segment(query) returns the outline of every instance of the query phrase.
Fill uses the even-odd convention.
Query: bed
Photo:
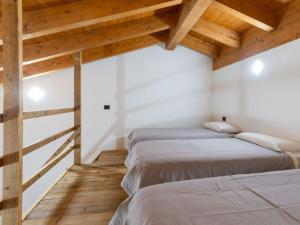
[[[282,170],[295,169],[295,164],[290,155],[283,152],[277,152],[237,138],[212,138],[210,139],[172,140],[157,140],[138,143],[128,155],[125,163],[128,170],[122,182],[122,186],[126,192],[130,195],[142,188],[152,185],[177,181],[196,179],[229,175],[255,173]]]
[[[156,185],[142,189],[122,203],[110,223],[110,225],[198,225],[230,225],[234,224],[245,225],[300,225],[300,170],[289,170],[285,171],[281,171],[257,174],[228,176],[186,181]]]
[[[233,134],[218,132],[209,129],[203,128],[140,128],[142,129],[137,129],[131,132],[128,137],[129,142],[128,145],[128,151],[129,151],[138,143],[146,141],[155,140],[176,140],[193,139],[197,139],[220,138],[229,138],[234,136],[234,134]]]

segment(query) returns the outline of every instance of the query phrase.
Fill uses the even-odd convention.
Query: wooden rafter
[[[79,28],[109,21],[117,20],[131,16],[145,13],[181,4],[183,0],[148,0],[144,1],[138,0],[115,0],[111,1],[103,0],[83,0],[55,6],[47,7],[42,9],[25,12],[23,18],[23,40],[51,34],[60,32],[72,29]],[[2,30],[0,26],[0,37],[2,37]]]
[[[236,48],[240,46],[240,35],[236,32],[225,27],[219,25],[215,23],[209,21],[205,19],[201,18],[196,24],[193,28],[192,31],[212,39],[217,41],[228,46]]]
[[[192,28],[202,15],[212,3],[212,0],[186,0],[182,6],[178,22],[176,26],[170,30],[170,34],[169,39],[166,45],[167,50],[171,50],[175,49],[178,44],[183,40],[186,35]]]
[[[240,48],[236,49],[226,47],[220,52],[220,56],[214,60],[214,68],[215,70],[231,64],[246,58],[281,45],[286,43],[300,38],[300,0],[296,0],[291,3],[287,9],[283,9],[280,14],[285,16],[283,16],[279,25],[278,29],[270,33],[265,32],[259,29],[253,28],[246,32],[242,36],[243,41]]]
[[[278,21],[277,15],[272,11],[254,0],[218,0],[214,1],[213,6],[233,16],[254,26],[266,31],[271,31],[275,29],[277,25]]]
[[[175,17],[171,14],[165,14],[162,16],[153,16],[135,21],[114,25],[96,30],[75,34],[35,43],[24,46],[24,65],[57,57],[74,53],[86,49],[98,47],[145,35],[169,29]],[[0,66],[2,66],[3,57],[0,53]]]
[[[206,55],[210,57],[215,58],[218,56],[218,48],[215,46],[209,43],[194,37],[188,34],[182,41],[181,44],[184,46],[200,53]]]
[[[154,45],[166,40],[166,33],[161,33],[152,35],[147,35],[140,37],[131,39],[95,48],[90,49],[83,51],[83,63],[89,63],[98,60],[106,58],[125,53]],[[56,71],[74,66],[73,54],[69,55],[63,56],[43,61],[30,64],[24,66],[24,77],[29,77]],[[0,71],[0,84],[3,80],[3,71]]]

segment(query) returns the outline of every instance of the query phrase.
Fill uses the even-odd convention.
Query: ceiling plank
[[[242,0],[244,1],[238,0],[217,0],[213,2],[213,6],[220,10],[225,12],[239,19],[252,25],[265,31],[273,31],[276,27],[278,23],[278,19],[276,14],[271,10],[263,5],[254,0]]]
[[[228,46],[236,48],[240,46],[240,35],[236,32],[225,27],[219,25],[215,23],[202,18],[200,18],[200,19],[193,28],[192,31],[212,39]]]
[[[170,34],[169,39],[165,47],[169,50],[174,50],[179,43],[183,40],[186,35],[192,28],[196,23],[202,15],[212,3],[212,0],[186,0],[183,4],[181,10],[178,22],[176,26],[172,29],[170,30]]]
[[[193,50],[210,57],[215,58],[218,56],[218,48],[215,46],[209,43],[194,37],[188,34],[182,41],[181,44],[182,45]]]
[[[268,50],[279,46],[286,43],[300,38],[300,0],[296,0],[291,3],[288,8],[283,10],[280,14],[284,15],[283,16],[279,25],[277,29],[271,33],[265,32],[259,29],[255,28],[250,29],[242,35],[242,44],[239,49],[235,49],[226,47],[220,52],[220,56],[214,60],[214,70],[216,70],[239,61],[249,57]]]
[[[42,36],[91,25],[119,19],[156,10],[181,4],[183,0],[113,0],[109,1],[105,0],[82,0],[78,1],[37,10],[25,12],[23,16],[23,40],[29,39]],[[0,26],[0,37],[2,37],[2,29]]]
[[[153,16],[138,20],[102,28],[97,30],[74,34],[73,34],[58,38],[40,42],[27,45],[25,43],[23,57],[24,65],[57,57],[74,53],[86,49],[98,47],[145,35],[161,31],[168,30],[174,22],[176,15],[170,14],[166,14]],[[3,55],[0,50],[0,67],[2,67]]]
[[[143,48],[158,44],[166,40],[167,34],[165,33],[161,33],[157,34],[147,35],[140,37],[131,39],[103,46],[96,48],[86,50],[82,52],[82,59],[84,64],[99,60],[110,57],[122,54]],[[67,55],[39,62],[27,65],[24,66],[24,77],[28,77],[26,78],[37,76],[48,73],[72,67],[74,66],[73,54]],[[3,71],[0,71],[0,83],[4,82],[3,81]]]

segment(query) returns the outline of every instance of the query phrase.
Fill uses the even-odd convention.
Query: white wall
[[[214,116],[215,119],[221,119],[221,116],[227,116],[230,121],[238,125],[245,131],[251,131],[260,132],[296,140],[300,140],[300,106],[299,102],[300,96],[300,59],[299,55],[300,49],[300,39],[282,46],[226,67],[222,69],[215,71],[213,75],[214,79],[214,90],[213,94]],[[251,66],[257,59],[261,60],[265,67],[259,77],[254,76],[251,70]]]
[[[84,120],[83,133],[84,159],[89,161],[99,154],[100,150],[105,149],[116,149],[124,147],[125,138],[131,130],[141,127],[191,127],[200,126],[202,122],[211,119],[211,61],[209,58],[182,47],[178,47],[175,52],[169,51],[165,51],[161,46],[155,46],[121,56],[112,58],[86,65],[84,68],[83,91],[84,98],[83,105],[83,114]],[[102,109],[104,104],[111,104],[111,111],[105,111]]]
[[[132,129],[140,127],[193,127],[200,126],[202,122],[211,119],[211,89],[212,81],[211,61],[209,58],[182,47],[178,47],[175,51],[166,51],[157,45],[142,50],[92,63],[83,66],[82,93],[83,97],[82,116],[83,129],[82,138],[83,162],[90,162],[104,149],[110,149],[123,148],[126,136]],[[73,106],[73,69],[69,69],[47,75],[25,80],[24,85],[24,111],[28,111],[61,108]],[[24,124],[24,146],[28,145],[73,126],[73,114],[68,114],[28,120]],[[24,211],[28,211],[33,204],[64,172],[73,163],[73,156],[70,155],[29,189],[24,193]],[[50,156],[67,137],[66,136],[25,157],[24,162],[24,182],[37,172]],[[44,91],[45,97],[38,102],[33,101],[26,95],[33,87],[37,87]],[[103,104],[111,104],[111,111],[103,111]],[[3,88],[0,87],[1,96],[3,96]],[[0,139],[1,146],[3,141],[1,134]],[[1,97],[0,108],[3,105]]]

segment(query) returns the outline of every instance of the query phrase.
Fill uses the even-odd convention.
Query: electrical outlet
[[[110,110],[110,105],[104,105],[104,110]]]
[[[222,118],[222,122],[223,120],[224,122],[228,120],[227,119],[224,115]]]

